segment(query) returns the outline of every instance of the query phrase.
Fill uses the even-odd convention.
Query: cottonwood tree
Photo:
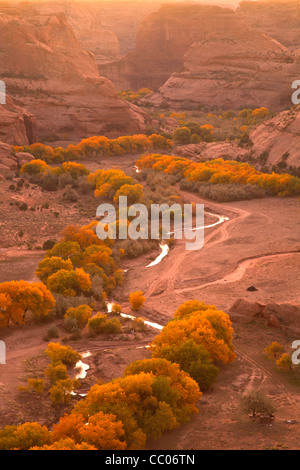
[[[51,293],[42,282],[30,283],[22,280],[20,281],[15,281],[5,282],[0,284],[0,326],[7,326],[11,324],[24,324],[26,312],[30,310],[38,320],[48,317],[55,305],[55,301]]]

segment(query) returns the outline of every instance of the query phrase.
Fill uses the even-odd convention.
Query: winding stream
[[[147,320],[143,320],[146,325],[150,326],[150,327],[158,330],[162,330],[163,328],[163,326],[154,322],[151,322]],[[121,313],[120,316],[124,317],[122,318],[127,318],[133,320],[134,320],[138,317],[136,317],[132,315]],[[116,302],[110,302],[108,303],[107,304],[107,312],[110,313],[111,313],[113,305]]]
[[[162,243],[159,245],[162,251],[161,252],[159,256],[153,261],[148,265],[145,267],[150,267],[154,266],[158,264],[162,261],[162,259],[168,255],[169,251],[169,247],[166,243]]]
[[[76,363],[75,368],[77,371],[75,378],[78,379],[85,379],[87,374],[87,372],[90,368],[90,366],[82,361],[83,360],[81,360]],[[82,359],[84,359],[91,356],[91,354],[88,350],[87,352],[82,354]]]
[[[227,221],[230,220],[228,217],[219,215],[217,214],[207,212],[208,215],[218,218],[218,221],[212,224],[208,225],[201,226],[190,229],[188,230],[194,232],[198,230],[201,230],[214,227]],[[153,261],[148,265],[145,267],[152,267],[158,265],[168,254],[170,249],[166,242],[162,242],[159,246],[161,248],[161,252],[154,261]],[[168,235],[174,234],[178,232],[176,231],[174,232],[169,232]],[[182,231],[179,228],[178,231]]]

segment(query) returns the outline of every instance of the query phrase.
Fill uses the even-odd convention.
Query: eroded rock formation
[[[160,89],[158,96],[153,96],[153,102],[166,101],[179,106],[186,102],[197,105],[203,105],[209,108],[236,109],[265,106],[273,110],[282,110],[291,106],[291,83],[297,79],[300,66],[299,57],[295,57],[287,48],[271,38],[261,33],[251,31],[245,26],[242,30],[237,28],[219,32],[218,37],[193,44],[185,55],[184,62],[184,70],[180,73],[174,73]]]
[[[37,133],[39,137],[56,135],[60,138],[71,140],[97,134],[120,134],[143,131],[144,127],[144,116],[135,108],[117,97],[115,89],[109,80],[99,76],[97,65],[93,54],[82,49],[66,19],[65,15],[61,13],[50,15],[31,14],[26,16],[14,16],[2,13],[0,9],[0,76],[6,83],[7,90],[20,105],[37,117]]]
[[[293,50],[300,48],[300,0],[273,0],[265,1],[242,1],[236,13],[247,22],[251,28],[257,31],[266,33],[290,49]]]
[[[231,9],[212,6],[186,5],[176,5],[164,5],[158,10],[148,15],[141,23],[137,33],[135,50],[120,60],[100,67],[100,73],[110,78],[118,89],[131,89],[136,90],[143,87],[147,87],[155,90],[165,82],[173,72],[178,71],[183,67],[185,54],[194,42],[205,40],[217,31],[225,28],[232,27],[231,23],[234,19],[234,13]]]
[[[27,145],[33,143],[36,138],[36,121],[34,116],[26,110],[20,107],[16,106],[11,98],[7,96],[5,105],[0,105],[0,140],[12,145]]]
[[[34,159],[32,155],[28,153],[18,152],[20,153],[13,154],[11,146],[1,141],[0,142],[0,180],[10,176],[10,178],[14,177],[24,163],[26,163]]]
[[[291,331],[295,334],[300,334],[300,304],[292,303],[284,303],[280,304],[276,303],[263,304],[256,302],[251,302],[245,299],[238,299],[232,306],[229,311],[229,314],[233,321],[242,322],[249,322],[256,318],[263,320],[269,326],[279,328],[290,333]]]
[[[298,33],[297,12],[292,36],[295,47],[289,48],[289,41],[278,42],[279,35],[272,36],[273,31],[281,29],[279,23],[275,28],[268,27],[267,23],[256,18],[257,28],[252,27],[253,20],[247,18],[247,9],[243,15],[228,8],[199,5],[184,5],[164,5],[157,11],[147,16],[141,24],[137,33],[135,50],[121,59],[100,66],[101,73],[110,78],[118,89],[137,89],[144,87],[159,91],[151,98],[150,102],[159,106],[163,103],[168,103],[174,107],[205,105],[209,108],[238,109],[246,107],[266,106],[275,111],[279,111],[291,107],[291,87],[293,80],[298,79],[300,67],[300,57],[295,49],[300,48],[294,40]],[[293,8],[288,15],[292,16]]]
[[[263,152],[266,156],[266,163],[270,165],[276,165],[282,161],[291,166],[300,167],[300,105],[299,107],[280,113],[274,118],[265,122],[254,130],[250,135],[250,137],[254,144],[253,150],[258,158]]]

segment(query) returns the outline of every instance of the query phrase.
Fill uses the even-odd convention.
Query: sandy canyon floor
[[[226,216],[229,220],[205,231],[205,245],[200,251],[186,251],[184,241],[178,241],[161,263],[150,268],[146,268],[150,258],[146,255],[124,262],[123,268],[127,269],[124,284],[115,291],[114,297],[124,308],[128,306],[128,292],[142,289],[147,300],[139,315],[164,325],[172,316],[176,308],[187,300],[197,298],[227,311],[239,297],[264,303],[273,302],[299,302],[300,254],[300,201],[294,198],[276,198],[228,203],[217,203],[205,201],[193,193],[181,192],[186,202],[204,203],[207,211]],[[238,358],[232,365],[222,368],[218,382],[212,391],[204,394],[199,404],[199,414],[179,429],[165,434],[161,439],[147,445],[152,449],[295,449],[300,447],[300,406],[299,385],[291,380],[290,376],[276,370],[273,362],[265,357],[264,348],[273,341],[278,341],[290,349],[293,340],[300,339],[266,326],[263,321],[233,322],[235,333],[234,342]],[[45,358],[42,354],[47,344],[42,340],[48,325],[35,325],[28,324],[5,333],[4,339],[7,347],[7,364],[0,367],[0,424],[16,424],[25,420],[36,420],[50,425],[55,419],[51,406],[43,403],[43,409],[38,401],[30,399],[20,402],[18,387],[33,372],[37,374],[45,368]],[[126,341],[94,340],[87,338],[71,342],[72,347],[80,351],[91,351],[91,356],[85,360],[91,367],[82,383],[83,392],[98,380],[106,381],[121,375],[127,364],[135,360],[151,356],[145,347],[158,332],[150,328],[145,336],[138,339],[130,338]],[[45,252],[36,250],[30,251],[7,244],[0,254],[0,282],[15,279],[33,280],[36,267]],[[240,412],[239,405],[242,393],[257,385],[273,398],[277,408],[273,425],[256,424]],[[89,222],[87,215],[70,209],[69,215],[58,220],[53,230],[62,229],[68,222],[73,223]],[[134,157],[105,161],[104,167],[132,168]],[[9,206],[8,201],[0,207],[7,232],[11,229],[6,211]],[[63,335],[63,320],[56,320],[59,331]],[[258,289],[251,293],[246,289],[253,285]],[[91,163],[89,168],[94,170],[96,163]],[[159,253],[151,253],[152,258]]]

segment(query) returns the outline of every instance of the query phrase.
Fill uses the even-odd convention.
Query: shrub
[[[37,379],[29,378],[27,382],[27,387],[22,387],[24,386],[19,387],[18,390],[23,392],[24,391],[34,392],[38,394],[38,395],[42,395],[43,392],[45,387],[45,383],[44,380],[40,379]]]
[[[97,315],[89,319],[88,326],[89,330],[94,334],[117,334],[121,331],[122,327],[122,325],[120,321],[116,319],[107,320],[107,315],[97,314]]]
[[[135,291],[137,292],[130,293],[129,298],[132,310],[136,311],[140,309],[143,305],[146,300],[146,299],[144,296],[142,291]]]
[[[251,416],[254,417],[259,414],[265,414],[272,415],[275,409],[272,402],[262,391],[258,390],[252,390],[243,396],[241,403],[241,409],[246,413],[251,413]]]
[[[286,370],[292,370],[293,364],[291,357],[287,354],[282,354],[282,356],[276,361],[276,365],[279,369]]]
[[[54,325],[52,325],[47,329],[47,333],[45,339],[47,341],[54,338],[58,338],[59,336],[58,328]]]
[[[57,191],[58,187],[58,180],[57,176],[50,173],[46,173],[46,174],[42,176],[41,183],[41,187],[46,191],[52,192],[53,191]]]
[[[67,186],[65,192],[63,193],[63,197],[64,201],[69,202],[77,202],[78,200],[78,196],[76,192],[69,186]]]
[[[66,313],[65,315],[65,319],[71,319],[76,320],[79,327],[79,328],[83,328],[88,322],[88,321],[92,314],[92,308],[87,305],[80,305],[80,306],[73,308],[69,308]]]
[[[21,203],[19,206],[19,210],[23,211],[27,211],[28,210],[28,206],[27,203]]]
[[[284,349],[285,350],[283,346],[277,342],[274,342],[265,348],[265,352],[269,357],[276,358],[280,355],[284,353]]]
[[[43,246],[43,250],[46,251],[47,251],[53,248],[53,247],[56,243],[55,241],[51,240],[46,240],[48,241],[44,242]]]
[[[81,355],[76,351],[69,346],[62,346],[58,343],[49,343],[49,344],[45,351],[46,355],[54,362],[61,362],[67,365],[74,365],[81,359]]]
[[[133,331],[142,332],[148,331],[147,330],[148,328],[143,319],[139,318],[136,318],[132,320],[130,327]]]
[[[114,314],[121,314],[122,310],[122,308],[120,304],[113,303],[111,310],[111,313]]]

